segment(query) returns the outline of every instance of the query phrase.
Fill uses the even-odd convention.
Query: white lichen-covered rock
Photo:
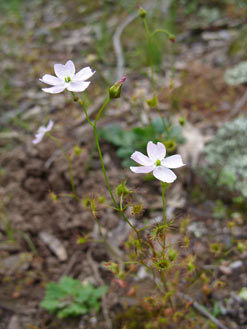
[[[247,197],[247,117],[239,117],[233,121],[225,124],[218,130],[215,136],[206,146],[204,151],[205,159],[204,157],[205,163],[202,172],[204,179],[212,186],[219,189],[219,193],[225,191],[231,194],[239,195],[243,197]]]
[[[224,77],[226,82],[230,85],[238,85],[242,84],[247,83],[247,61],[244,61],[232,68],[227,70]]]

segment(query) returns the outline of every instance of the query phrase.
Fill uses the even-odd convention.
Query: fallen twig
[[[123,31],[133,20],[139,16],[139,12],[137,11],[127,16],[123,21],[117,28],[113,36],[113,45],[116,56],[117,64],[117,69],[116,80],[120,80],[122,78],[125,73],[125,65],[122,47],[121,42],[121,35]],[[150,1],[147,5],[143,5],[147,11],[157,6],[157,2],[156,4],[153,0],[152,4]],[[163,8],[163,14],[166,13],[170,5],[170,1],[167,1],[165,8]]]
[[[87,253],[87,258],[88,262],[92,269],[94,275],[98,283],[98,284],[103,285],[105,284],[99,273],[97,264],[95,262],[92,257],[90,248],[89,251]],[[106,326],[108,329],[112,329],[112,324],[109,314],[107,306],[106,297],[107,296],[103,295],[102,300],[102,309],[106,324]]]
[[[79,256],[81,255],[81,251],[79,250],[77,250],[72,256],[69,261],[67,265],[66,266],[65,270],[63,272],[62,277],[65,276],[69,275],[72,269],[78,260]]]
[[[245,92],[241,98],[236,102],[231,112],[230,112],[228,117],[229,119],[232,118],[240,112],[244,104],[246,103],[247,99],[247,92]]]
[[[124,73],[124,68],[125,64],[124,63],[124,59],[122,47],[121,42],[121,35],[123,31],[134,19],[138,17],[138,12],[134,12],[126,17],[124,21],[118,26],[114,34],[113,39],[113,45],[116,56],[117,62],[117,69],[116,80],[120,80],[123,77]]]
[[[218,320],[210,313],[201,305],[196,301],[194,300],[188,295],[181,293],[177,293],[178,296],[187,301],[191,303],[192,303],[193,307],[202,314],[206,317],[221,329],[230,329],[227,327]]]

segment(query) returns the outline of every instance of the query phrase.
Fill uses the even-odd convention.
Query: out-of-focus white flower
[[[68,60],[65,65],[61,64],[54,64],[54,71],[57,76],[48,75],[50,74],[46,74],[39,80],[41,81],[52,86],[53,87],[41,89],[45,92],[53,94],[60,93],[66,89],[73,92],[81,92],[88,88],[90,82],[86,81],[96,72],[92,71],[90,67],[86,67],[82,69],[77,73],[75,73],[75,68],[74,63],[70,60]]]
[[[54,124],[55,123],[51,120],[50,120],[47,126],[48,127],[42,126],[40,127],[35,135],[35,139],[31,142],[34,144],[38,144],[43,138],[46,133],[51,130]]]
[[[159,180],[166,183],[170,183],[174,182],[177,177],[169,168],[173,168],[172,169],[181,167],[185,165],[182,160],[181,156],[178,154],[170,156],[165,158],[166,153],[166,149],[164,144],[160,143],[154,144],[153,142],[149,141],[147,145],[147,152],[148,156],[145,155],[137,151],[132,154],[130,158],[142,166],[135,167],[130,167],[131,171],[135,173],[148,173],[153,172],[153,175]]]

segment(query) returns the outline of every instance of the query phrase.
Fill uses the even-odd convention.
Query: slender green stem
[[[151,71],[151,75],[152,89],[154,97],[156,96],[155,88],[154,71],[152,55],[152,43],[151,45],[152,34],[150,32],[147,20],[146,18],[143,19],[145,30],[147,35],[148,41],[148,51],[149,63]]]
[[[110,98],[109,95],[98,112],[95,119],[95,126],[100,117],[102,113],[106,107],[109,103],[110,102]]]
[[[99,139],[97,129],[95,123],[93,126],[94,131],[94,135],[97,148],[100,159],[101,164],[106,184],[112,200],[117,209],[119,209],[119,208],[118,204],[113,195],[108,179],[106,172],[105,167],[101,150],[99,143]]]
[[[100,159],[101,164],[106,184],[112,200],[116,208],[119,209],[119,208],[118,204],[113,195],[108,179],[105,168],[102,154],[99,142],[99,139],[97,130],[96,123],[100,116],[100,115],[106,106],[109,102],[110,99],[108,97],[107,99],[102,106],[99,111],[96,117],[97,121],[96,119],[94,123],[90,120],[87,111],[82,100],[79,99],[78,101],[80,105],[81,105],[84,112],[87,120],[92,127],[93,127],[95,140],[96,145]]]
[[[166,231],[166,209],[165,196],[167,188],[167,184],[163,182],[162,183],[162,195],[163,211],[163,222],[164,228]],[[164,248],[166,248],[166,233],[165,231],[164,240]]]
[[[120,199],[120,209],[122,212],[123,208],[123,194],[121,194]]]
[[[91,121],[86,110],[85,105],[84,107],[84,102],[80,99],[78,99],[78,101],[81,106],[83,110],[85,115],[88,122],[91,126],[94,126],[93,122]]]
[[[163,33],[164,33],[170,38],[174,38],[176,37],[167,30],[165,29],[155,29],[151,34],[150,38],[151,36],[151,38],[155,36],[155,34],[160,33],[158,32]]]
[[[166,209],[165,196],[167,188],[167,187],[166,183],[162,182],[162,196],[163,212],[163,225],[166,226]]]
[[[140,234],[127,218],[124,213],[120,208],[114,196],[111,188],[109,182],[105,168],[103,157],[99,142],[99,138],[97,130],[96,124],[99,119],[101,114],[111,99],[108,97],[98,112],[94,123],[91,121],[87,113],[87,111],[82,100],[78,99],[77,101],[79,102],[82,107],[85,114],[87,120],[92,127],[93,127],[95,140],[96,145],[100,159],[102,169],[105,180],[109,193],[117,211],[120,212],[123,218],[134,231],[136,234],[139,242],[141,245],[141,241]]]
[[[79,199],[76,192],[74,180],[72,165],[72,162],[70,157],[66,152],[64,148],[62,142],[61,144],[60,140],[53,136],[49,133],[47,131],[46,135],[52,140],[56,143],[61,150],[63,154],[63,155],[66,160],[68,164],[69,172],[71,187],[73,194],[75,198]]]
[[[170,295],[171,290],[168,285],[167,281],[165,277],[165,272],[161,272],[161,278],[162,282],[167,294],[168,294],[168,298],[171,308],[175,309],[175,307],[172,297],[172,295]]]
[[[154,30],[151,34],[146,17],[143,20],[146,33],[148,42],[148,51],[149,63],[151,71],[151,81],[152,87],[153,97],[156,98],[156,92],[154,74],[154,68],[152,54],[152,39],[155,35],[156,33],[161,32],[166,34],[169,38],[173,38],[174,36],[168,31],[164,29],[158,29]],[[157,111],[158,111],[162,121],[164,128],[167,133],[169,132],[169,129],[166,124],[165,120],[161,113],[160,109],[156,106]]]
[[[123,218],[128,224],[135,232],[138,238],[139,242],[141,241],[140,239],[140,235],[138,231],[136,229],[131,223],[120,208],[112,192],[108,179],[105,168],[102,154],[99,142],[98,134],[96,126],[96,122],[93,126],[96,145],[98,150],[98,153],[100,158],[102,169],[107,187],[112,200],[118,212],[120,212]]]

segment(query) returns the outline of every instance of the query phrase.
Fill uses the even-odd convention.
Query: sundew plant
[[[147,156],[137,150],[131,155],[131,159],[136,162],[137,166],[131,166],[130,169],[134,174],[143,174],[152,173],[155,178],[161,183],[162,191],[161,195],[163,207],[163,222],[158,225],[152,233],[154,239],[160,240],[161,251],[156,250],[152,243],[147,243],[143,237],[142,230],[137,229],[131,222],[126,214],[126,210],[129,206],[125,198],[132,193],[123,182],[117,188],[117,197],[116,197],[108,179],[108,176],[105,167],[101,148],[99,138],[97,125],[108,103],[121,96],[121,92],[122,86],[126,79],[126,76],[109,88],[109,93],[101,107],[97,113],[94,120],[89,117],[87,109],[84,102],[78,95],[78,93],[84,91],[89,87],[90,81],[86,81],[95,73],[88,67],[82,69],[77,73],[75,73],[75,67],[73,62],[70,60],[64,64],[54,64],[54,70],[57,77],[47,74],[40,80],[52,86],[50,87],[41,89],[45,92],[55,94],[68,90],[71,94],[72,101],[76,102],[80,105],[88,123],[92,127],[94,134],[95,142],[100,160],[105,182],[112,200],[112,206],[119,215],[131,228],[135,234],[135,238],[128,243],[128,247],[135,250],[135,255],[131,252],[132,255],[130,261],[136,263],[144,264],[145,260],[144,256],[147,245],[155,254],[155,260],[150,264],[145,264],[150,270],[157,285],[161,289],[156,279],[155,271],[162,272],[170,267],[170,263],[176,260],[177,253],[173,248],[166,245],[166,233],[169,227],[169,223],[166,219],[166,191],[169,185],[175,181],[177,177],[173,170],[184,166],[181,156],[178,154],[166,157],[166,148],[163,142],[154,143],[150,140],[147,144]],[[32,144],[39,144],[45,136],[49,138],[60,147],[68,164],[72,192],[70,196],[80,202],[80,197],[77,193],[73,175],[70,156],[66,152],[62,144],[59,139],[52,134],[52,129],[54,124],[51,119],[47,126],[39,127]],[[119,264],[113,265],[113,262],[110,268],[114,267],[116,276],[122,277],[122,274],[116,269],[121,268]],[[163,272],[162,281],[169,296],[169,289]],[[104,237],[104,241],[109,247],[109,243]],[[133,212],[139,213],[138,207]]]
[[[97,217],[97,203],[92,199],[88,198],[84,204],[92,209],[93,218],[98,226],[101,239],[98,243],[102,243],[114,253],[114,260],[107,260],[104,267],[113,274],[119,285],[123,286],[128,277],[132,278],[136,276],[138,269],[142,267],[153,282],[155,294],[145,301],[150,307],[155,309],[154,315],[160,324],[167,323],[169,316],[176,325],[179,318],[185,317],[187,311],[186,307],[187,300],[181,292],[181,283],[190,284],[196,269],[195,258],[188,250],[189,240],[186,228],[187,220],[183,221],[179,230],[183,239],[177,243],[169,241],[168,236],[170,231],[176,223],[176,219],[167,219],[167,200],[166,195],[169,190],[170,185],[176,181],[178,172],[186,165],[180,154],[167,155],[167,142],[164,138],[165,134],[172,129],[172,125],[167,125],[167,121],[159,109],[151,49],[152,45],[152,38],[158,33],[164,33],[172,43],[176,38],[168,31],[161,29],[150,31],[147,19],[147,12],[140,7],[139,12],[147,37],[147,49],[151,74],[152,98],[146,100],[151,110],[159,114],[162,121],[164,134],[160,140],[150,138],[145,144],[146,152],[137,148],[130,156],[132,163],[129,169],[134,177],[148,174],[152,177],[152,181],[141,181],[142,186],[150,184],[160,184],[157,189],[161,202],[163,210],[161,215],[162,219],[153,223],[145,222],[142,227],[136,227],[129,215],[131,210],[133,216],[141,217],[143,210],[143,204],[133,204],[131,197],[137,192],[131,190],[125,180],[117,186],[112,186],[111,182],[108,177],[103,155],[98,127],[103,115],[107,115],[106,110],[109,103],[121,97],[123,83],[128,84],[128,77],[124,76],[110,87],[103,101],[95,115],[90,115],[86,103],[82,97],[82,93],[86,93],[87,88],[93,88],[92,76],[97,74],[94,69],[88,66],[77,70],[72,60],[67,60],[65,64],[54,64],[54,75],[46,74],[39,80],[46,85],[42,87],[43,92],[51,94],[55,97],[60,93],[67,93],[74,104],[79,107],[84,118],[92,131],[105,182],[110,198],[110,203],[106,206],[112,208],[119,216],[119,220],[124,221],[130,228],[131,232],[123,247],[124,255],[118,254],[111,244]],[[98,289],[91,286],[84,288],[76,281],[80,294],[79,299],[73,282],[73,290],[68,292],[62,280],[59,285],[53,284],[48,285],[46,297],[41,306],[57,314],[61,318],[72,315],[86,314],[95,309],[99,310],[99,298],[103,295],[104,289]],[[34,147],[44,139],[48,138],[58,146],[67,162],[71,188],[71,193],[64,195],[82,204],[82,196],[78,194],[73,171],[72,163],[73,159],[56,134],[54,128],[57,124],[50,120],[47,125],[39,128],[33,140]],[[89,299],[91,293],[95,299],[92,306],[83,294],[85,290]],[[86,237],[78,242],[82,244],[89,241]],[[176,302],[178,297],[184,299],[184,303]],[[54,200],[58,201],[59,195],[52,194]],[[68,299],[70,300],[69,308],[63,302]],[[165,315],[161,312],[162,308],[168,310]],[[152,317],[147,324],[151,329]],[[121,166],[118,173],[123,174]],[[58,295],[52,293],[58,289]],[[65,279],[71,283],[70,279]]]

